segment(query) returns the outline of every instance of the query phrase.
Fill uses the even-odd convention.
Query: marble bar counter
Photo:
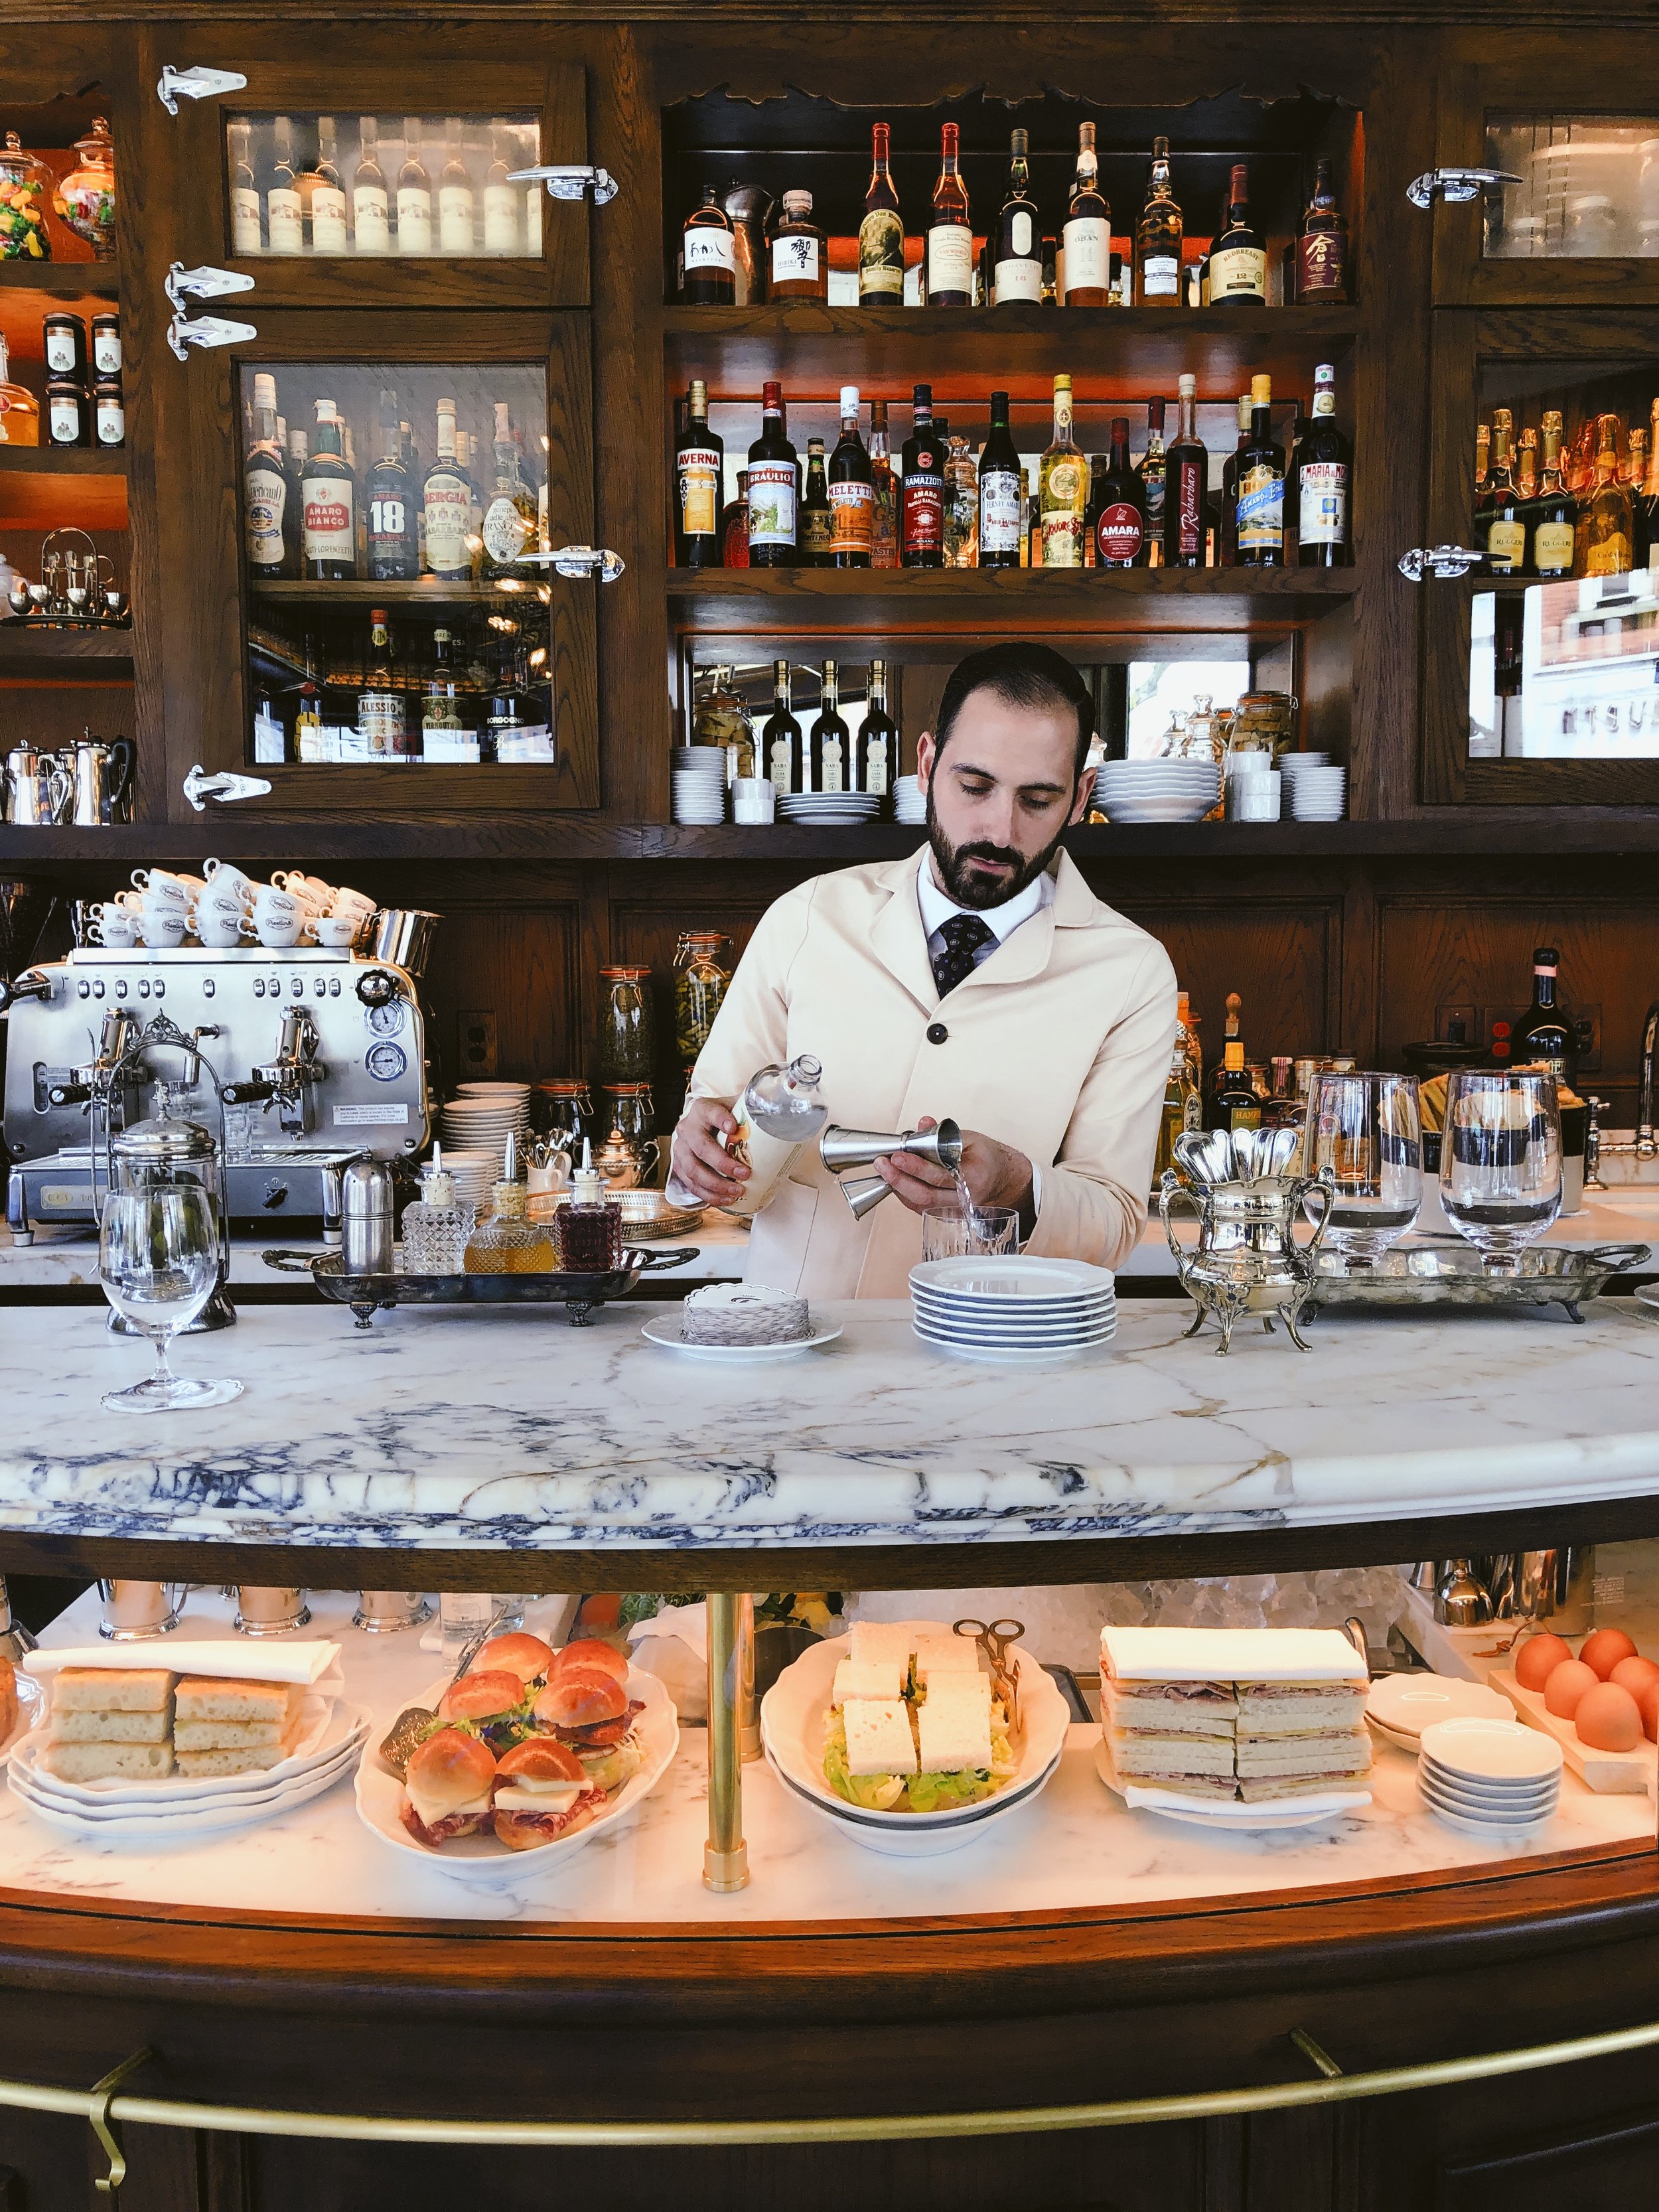
[[[0,1316],[9,1389],[0,1446],[0,1558],[6,1534],[370,1548],[640,1550],[950,1546],[1272,1530],[1659,1497],[1659,1325],[1633,1301],[1601,1300],[1577,1327],[1554,1309],[1515,1316],[1320,1318],[1310,1353],[1249,1328],[1218,1358],[1212,1334],[1186,1340],[1186,1302],[1123,1300],[1116,1342],[1066,1366],[1033,1370],[959,1363],[917,1340],[906,1302],[853,1302],[819,1310],[842,1333],[830,1344],[778,1364],[705,1364],[643,1340],[640,1307],[602,1308],[587,1328],[571,1328],[560,1309],[398,1310],[359,1332],[343,1307],[248,1307],[234,1331],[185,1340],[174,1351],[181,1372],[240,1376],[245,1395],[217,1410],[134,1419],[104,1410],[100,1394],[145,1371],[147,1347],[108,1335],[97,1310],[9,1307]]]

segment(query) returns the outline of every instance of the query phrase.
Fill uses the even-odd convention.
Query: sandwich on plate
[[[501,1759],[495,1776],[492,1819],[496,1837],[512,1850],[530,1850],[566,1836],[588,1824],[607,1803],[607,1791],[591,1779],[580,1756],[554,1737],[540,1736],[526,1740]]]
[[[410,1758],[404,1780],[404,1794],[399,1810],[403,1826],[417,1843],[434,1850],[453,1840],[489,1831],[494,1817],[493,1796],[498,1762],[483,1740],[457,1727],[445,1727],[428,1737]]]
[[[847,1802],[871,1811],[931,1813],[957,1809],[988,1798],[1014,1780],[1020,1761],[1011,1740],[1008,1713],[978,1665],[975,1644],[948,1631],[860,1623],[854,1626],[848,1655],[837,1664],[826,1722],[823,1767],[830,1788]]]
[[[448,1687],[439,1702],[437,1718],[441,1725],[456,1728],[483,1741],[495,1758],[519,1743],[531,1730],[530,1712],[532,1695],[518,1673],[504,1668],[470,1672]]]
[[[640,1768],[642,1755],[634,1725],[644,1705],[628,1697],[625,1661],[603,1645],[608,1661],[585,1656],[589,1647],[576,1644],[562,1655],[552,1675],[533,1701],[530,1722],[537,1737],[550,1737],[574,1754],[591,1785],[609,1793],[621,1788]]]

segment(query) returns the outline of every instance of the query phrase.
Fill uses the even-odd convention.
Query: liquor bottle
[[[1087,497],[1087,471],[1084,458],[1073,437],[1073,386],[1070,375],[1060,374],[1054,378],[1054,429],[1052,441],[1041,457],[1039,489],[1042,564],[1045,568],[1081,568],[1084,565],[1083,542]]]
[[[779,797],[805,792],[804,747],[800,726],[792,710],[790,662],[781,657],[774,661],[774,708],[761,731],[761,775],[770,780]]]
[[[1104,568],[1126,568],[1141,565],[1146,526],[1141,488],[1129,460],[1129,424],[1127,417],[1112,418],[1110,459],[1093,489],[1094,537],[1097,566]]]
[[[1508,408],[1494,410],[1488,478],[1484,496],[1475,517],[1475,545],[1487,552],[1492,573],[1519,574],[1526,554],[1526,530],[1519,511],[1519,496],[1511,472],[1512,413]]]
[[[1025,527],[1023,473],[1010,428],[1008,394],[1005,390],[990,394],[990,429],[978,469],[978,565],[988,569],[1020,567]]]
[[[400,423],[395,391],[382,389],[380,398],[380,455],[368,472],[364,491],[368,509],[368,574],[374,580],[412,580],[418,573],[418,549],[415,511],[410,473],[403,458]]]
[[[316,399],[314,439],[302,475],[302,561],[305,579],[314,580],[343,580],[356,577],[356,477],[343,457],[343,428],[331,398]]]
[[[822,568],[836,566],[833,551],[833,519],[828,491],[823,439],[812,435],[809,438],[805,494],[801,505],[799,525],[799,565],[805,568]]]
[[[1212,245],[1209,258],[1209,302],[1215,306],[1265,304],[1267,295],[1267,253],[1264,235],[1249,222],[1247,164],[1232,164],[1225,226]]]
[[[913,429],[902,451],[899,538],[902,565],[908,568],[937,568],[944,566],[943,526],[945,449],[933,422],[931,386],[919,383],[913,387]]]
[[[483,249],[486,253],[516,254],[520,249],[519,189],[510,180],[509,142],[505,126],[498,118],[491,125],[491,161],[487,171],[483,193]]]
[[[1133,299],[1137,306],[1177,307],[1181,304],[1181,276],[1183,232],[1182,212],[1171,191],[1168,138],[1160,136],[1154,138],[1146,199],[1137,223],[1134,245]]]
[[[1533,573],[1542,578],[1570,578],[1573,569],[1576,534],[1576,505],[1561,481],[1560,458],[1563,424],[1560,410],[1545,410],[1541,419],[1541,463],[1540,489],[1534,508],[1531,534]]]
[[[298,580],[305,574],[303,519],[304,515],[303,479],[308,456],[308,434],[304,431],[296,428],[288,431],[285,470],[288,489],[284,508],[285,575]]]
[[[453,760],[465,757],[468,749],[476,757],[476,739],[468,748],[465,725],[459,708],[452,633],[446,628],[435,628],[433,634],[433,657],[431,669],[424,684],[422,704],[422,750],[424,757],[436,760]]]
[[[812,791],[820,793],[839,793],[849,788],[851,739],[848,724],[839,711],[837,665],[834,660],[825,660],[821,666],[821,706],[811,729],[809,743]]]
[[[1645,494],[1650,471],[1649,434],[1645,428],[1633,425],[1630,431],[1624,481],[1631,495],[1632,506],[1632,568],[1638,571],[1650,566],[1650,530]]]
[[[1305,567],[1346,567],[1352,562],[1351,507],[1352,446],[1335,422],[1334,367],[1322,363],[1316,368],[1312,415],[1298,449],[1297,472],[1297,564]]]
[[[897,486],[891,468],[887,401],[879,399],[872,401],[869,449],[872,486],[872,566],[877,568],[896,568],[899,564]]]
[[[1528,426],[1520,432],[1516,462],[1516,474],[1520,519],[1525,533],[1522,574],[1533,574],[1533,539],[1538,491],[1538,433]]]
[[[360,118],[359,159],[353,174],[352,194],[355,250],[359,253],[387,254],[392,251],[387,183],[378,160],[378,120],[372,115]]]
[[[302,253],[305,246],[302,204],[293,165],[292,123],[288,116],[277,116],[273,129],[274,153],[265,197],[267,235],[271,253]]]
[[[941,169],[932,195],[933,210],[926,250],[926,294],[929,307],[968,307],[973,302],[973,240],[969,198],[959,168],[959,128],[952,122],[941,125]]]
[[[1478,425],[1476,435],[1476,448],[1474,480],[1475,497],[1477,506],[1484,492],[1489,477],[1490,465],[1491,424],[1483,422]]]
[[[861,793],[886,797],[892,789],[899,753],[899,730],[888,708],[886,662],[875,659],[870,664],[866,714],[854,738],[853,788]]]
[[[1028,131],[1018,128],[1012,132],[1008,191],[998,217],[995,234],[991,295],[993,304],[1040,303],[1042,296],[1042,261],[1039,210],[1030,194]]]
[[[796,566],[799,471],[797,453],[786,432],[781,383],[767,382],[763,388],[763,433],[750,446],[749,458],[749,534],[750,565],[757,568]]]
[[[1595,481],[1585,509],[1585,550],[1582,573],[1588,576],[1626,574],[1632,566],[1633,502],[1628,488],[1620,481],[1618,451],[1619,416],[1607,412],[1598,418]]]
[[[404,118],[404,158],[397,179],[398,251],[404,255],[429,255],[433,251],[432,198],[429,175],[421,161],[422,128],[420,118],[410,116]]]
[[[422,498],[427,566],[434,577],[457,580],[470,574],[472,487],[457,454],[456,404],[453,398],[440,398],[436,410],[436,455],[424,479]]]
[[[1224,1060],[1211,1095],[1209,1121],[1211,1128],[1235,1132],[1260,1129],[1261,1120],[1261,1100],[1245,1070],[1243,1042],[1235,1038],[1224,1044]]]
[[[1534,988],[1531,1006],[1511,1035],[1510,1065],[1543,1068],[1570,1085],[1575,1081],[1577,1050],[1576,1031],[1557,1001],[1559,951],[1552,946],[1535,948],[1533,957]]]
[[[1564,472],[1564,480],[1568,489],[1582,506],[1595,486],[1597,434],[1597,417],[1592,413],[1586,413],[1581,421]]]
[[[1237,561],[1237,515],[1239,459],[1249,441],[1251,425],[1251,397],[1248,392],[1239,397],[1237,404],[1237,438],[1235,451],[1224,459],[1218,505],[1220,520],[1217,554],[1218,566],[1233,566]]]
[[[1333,161],[1323,155],[1316,160],[1315,189],[1303,216],[1295,248],[1295,299],[1301,303],[1344,303],[1348,298],[1348,227],[1336,204],[1332,181]]]
[[[251,160],[251,123],[242,121],[231,124],[228,128],[231,170],[230,206],[232,254],[238,256],[256,255],[264,250],[259,195]]]
[[[720,565],[729,568],[750,567],[749,526],[748,469],[738,471],[736,496],[727,503],[721,515]]]
[[[470,254],[474,251],[476,195],[472,178],[463,156],[461,120],[453,115],[446,120],[446,162],[440,174],[438,191],[439,250],[445,254]]]
[[[735,298],[736,269],[734,234],[714,184],[705,185],[702,204],[687,217],[683,232],[681,299],[690,305],[732,305]]]
[[[841,434],[828,467],[828,490],[831,513],[830,550],[834,567],[843,568],[870,568],[874,543],[874,492],[872,461],[859,433],[860,394],[857,386],[843,386],[840,394]]]
[[[521,553],[535,538],[538,518],[536,496],[524,480],[520,468],[518,446],[513,434],[508,402],[494,402],[494,486],[482,518],[479,532],[480,543],[473,556],[473,572],[476,576],[490,577],[514,572]]]
[[[338,167],[336,122],[332,115],[318,117],[318,155],[313,169],[299,181],[313,253],[335,256],[345,254],[349,249],[347,223],[347,201]]]
[[[1136,470],[1146,525],[1144,564],[1152,568],[1164,565],[1167,460],[1164,436],[1166,402],[1161,396],[1148,400],[1148,434],[1146,449]]]
[[[1164,566],[1200,568],[1206,562],[1206,516],[1208,456],[1196,430],[1196,378],[1189,373],[1179,376],[1179,415],[1177,436],[1166,453],[1164,512]]]
[[[1649,452],[1649,474],[1636,502],[1635,534],[1644,549],[1635,565],[1653,568],[1659,565],[1655,555],[1659,555],[1659,399],[1656,399],[1651,405]]]
[[[1097,189],[1098,166],[1095,143],[1096,126],[1092,122],[1080,123],[1079,153],[1062,240],[1066,269],[1066,305],[1081,307],[1106,305],[1109,297],[1110,222],[1109,205]]]
[[[1202,1128],[1202,1098],[1190,1079],[1185,1036],[1178,1036],[1171,1057],[1152,1171],[1155,1184],[1165,1171],[1176,1164],[1173,1140],[1182,1134]]]
[[[273,373],[256,372],[254,378],[254,439],[245,464],[245,514],[247,571],[251,577],[271,579],[285,574],[285,511],[289,488],[276,428],[276,380]]]
[[[885,122],[872,125],[872,167],[859,232],[859,296],[860,304],[901,306],[903,300],[905,264],[903,225],[897,195],[890,173],[890,128]]]
[[[687,423],[676,447],[675,565],[680,568],[698,568],[720,565],[720,524],[724,461],[723,441],[709,429],[706,381],[694,379],[690,385]]]
[[[1252,379],[1249,442],[1238,453],[1237,528],[1238,564],[1244,567],[1276,568],[1285,565],[1284,535],[1285,449],[1272,439],[1271,377],[1261,374]]]
[[[384,608],[371,609],[368,645],[363,665],[363,684],[357,701],[357,731],[366,753],[373,759],[407,758],[410,750],[403,673],[395,652],[388,613]]]
[[[770,295],[773,300],[828,300],[828,257],[826,235],[812,221],[813,197],[810,191],[793,189],[782,194],[783,214],[772,236],[770,264]]]

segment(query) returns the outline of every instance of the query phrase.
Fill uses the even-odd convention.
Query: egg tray
[[[1659,1747],[1647,1741],[1628,1753],[1604,1752],[1581,1741],[1572,1722],[1548,1712],[1542,1692],[1523,1688],[1510,1669],[1493,1669],[1489,1684],[1512,1701],[1520,1719],[1559,1742],[1567,1764],[1591,1791],[1600,1794],[1659,1794]]]
[[[1635,1243],[1583,1247],[1539,1244],[1519,1255],[1514,1271],[1492,1272],[1474,1246],[1455,1237],[1419,1238],[1395,1246],[1370,1266],[1362,1266],[1328,1248],[1321,1251],[1302,1319],[1308,1322],[1324,1306],[1462,1308],[1473,1310],[1517,1310],[1559,1304],[1573,1322],[1583,1322],[1580,1304],[1598,1296],[1614,1275],[1646,1265],[1652,1255],[1650,1245]]]
[[[390,1311],[400,1305],[461,1307],[563,1304],[571,1326],[588,1326],[594,1308],[629,1295],[644,1273],[663,1272],[685,1264],[697,1256],[697,1247],[649,1251],[626,1248],[620,1269],[599,1273],[417,1274],[404,1273],[347,1274],[339,1251],[313,1254],[276,1248],[261,1255],[264,1264],[281,1273],[308,1273],[324,1298],[351,1307],[358,1329],[369,1328],[375,1311]]]

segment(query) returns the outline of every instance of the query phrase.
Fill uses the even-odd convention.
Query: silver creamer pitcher
[[[1313,1285],[1317,1257],[1334,1200],[1334,1177],[1329,1167],[1310,1177],[1285,1173],[1299,1137],[1295,1128],[1265,1131],[1187,1133],[1175,1140],[1176,1167],[1164,1171],[1158,1208],[1180,1279],[1198,1309],[1187,1336],[1194,1335],[1212,1312],[1221,1326],[1220,1355],[1229,1352],[1234,1324],[1245,1313],[1260,1313],[1267,1333],[1280,1316],[1292,1341],[1301,1351],[1310,1349],[1297,1326]],[[1191,1255],[1179,1244],[1170,1214],[1182,1202],[1189,1206],[1200,1223],[1198,1249]],[[1306,1243],[1297,1245],[1293,1232],[1307,1197],[1323,1195],[1317,1222]]]

